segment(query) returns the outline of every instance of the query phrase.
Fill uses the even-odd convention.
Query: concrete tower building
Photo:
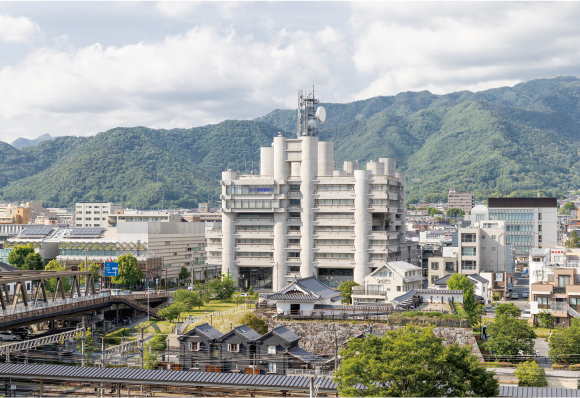
[[[245,175],[229,170],[222,173],[222,203],[223,215],[221,237],[214,235],[208,245],[208,264],[221,262],[223,274],[229,274],[244,289],[280,290],[295,277],[306,277],[314,275],[330,287],[336,287],[344,281],[353,280],[362,285],[366,276],[389,260],[399,260],[413,263],[417,261],[416,245],[405,242],[405,174],[396,172],[396,159],[383,158],[367,163],[367,170],[360,170],[357,162],[345,162],[342,170],[335,170],[333,158],[333,146],[331,142],[319,142],[315,134],[306,135],[303,129],[297,138],[287,138],[280,134],[274,138],[272,146],[261,148],[260,175]]]

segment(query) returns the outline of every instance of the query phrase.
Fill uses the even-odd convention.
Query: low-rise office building
[[[122,204],[111,203],[81,202],[75,204],[75,227],[107,227],[114,226],[109,223],[109,217],[114,211],[123,209]]]
[[[456,192],[455,188],[450,188],[448,195],[448,200],[447,207],[448,209],[453,208],[458,208],[463,210],[467,214],[475,205],[475,199],[473,194],[469,193],[462,193]]]

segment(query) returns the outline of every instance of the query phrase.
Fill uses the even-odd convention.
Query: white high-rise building
[[[319,141],[313,129],[305,127],[314,116],[313,103],[302,116],[306,120],[299,128],[298,138],[288,138],[280,134],[274,138],[272,147],[261,147],[260,175],[245,175],[229,170],[222,173],[222,203],[223,215],[221,232],[214,231],[208,243],[208,264],[221,263],[223,273],[230,274],[243,290],[251,286],[255,289],[279,290],[296,277],[306,277],[314,275],[327,285],[335,287],[350,279],[362,285],[366,276],[390,259],[417,263],[416,244],[406,243],[405,208],[405,174],[396,172],[396,159],[386,158],[367,162],[365,171],[358,168],[358,162],[345,161],[343,170],[335,170],[332,143]]]

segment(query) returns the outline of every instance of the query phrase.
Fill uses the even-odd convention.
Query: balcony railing
[[[352,293],[350,294],[361,295],[383,295],[386,293],[385,292],[382,287],[380,288],[366,288],[363,286],[354,286],[352,289]]]
[[[553,294],[565,294],[566,292],[566,288],[564,287],[554,287],[553,290]]]
[[[553,311],[561,311],[566,312],[568,308],[568,306],[566,302],[552,301],[550,305],[550,309]]]

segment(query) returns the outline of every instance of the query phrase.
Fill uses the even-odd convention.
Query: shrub
[[[571,371],[580,371],[580,364],[573,364],[575,365],[570,365],[568,369]]]
[[[528,361],[518,365],[517,369],[514,373],[519,382],[519,386],[524,387],[547,387],[548,383],[545,377],[545,370],[539,366],[538,362],[532,361]]]
[[[553,369],[563,369],[566,367],[563,365],[558,364],[554,364],[550,367]]]
[[[511,363],[507,362],[486,362],[485,365],[486,367],[491,368],[497,368],[510,367],[514,367],[515,365]]]
[[[264,334],[268,332],[268,326],[265,320],[262,319],[251,313],[247,313],[242,319],[241,322],[256,331],[256,332],[260,334]]]

